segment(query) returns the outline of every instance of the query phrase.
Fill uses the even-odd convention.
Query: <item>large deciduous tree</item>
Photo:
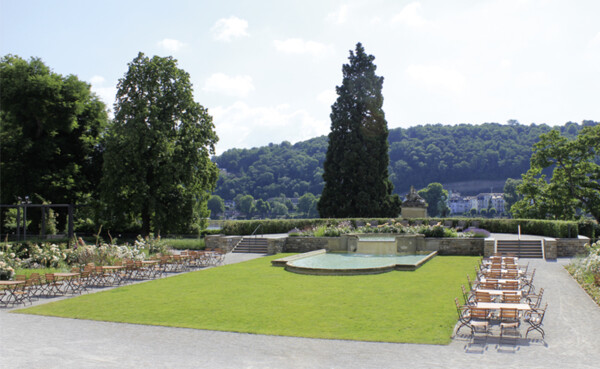
[[[323,178],[325,182],[323,192],[318,204],[318,209],[321,217],[396,217],[400,211],[400,200],[398,195],[392,195],[393,186],[388,177],[389,156],[388,151],[388,130],[382,106],[383,102],[382,90],[383,78],[375,74],[374,56],[366,54],[362,45],[358,42],[355,53],[350,51],[349,64],[343,65],[343,80],[341,86],[336,87],[338,98],[332,107],[331,120],[331,131],[329,135],[329,144],[324,165]]]
[[[530,162],[531,168],[523,177],[523,183],[518,187],[518,191],[525,197],[512,206],[511,211],[514,217],[550,218],[566,220],[576,218],[579,209],[584,213],[590,213],[598,222],[600,219],[600,125],[584,127],[573,141],[562,136],[556,129],[540,136],[540,141],[534,145],[534,150]],[[544,168],[553,168],[551,180],[547,181],[545,175],[541,173]]]
[[[424,189],[417,192],[426,201],[428,205],[427,212],[430,217],[443,217],[447,216],[451,212],[447,204],[448,196],[448,191],[443,188],[442,184],[435,182],[437,183],[431,183]]]
[[[83,203],[94,194],[101,176],[101,151],[100,138],[108,120],[106,107],[91,90],[90,85],[73,75],[63,76],[54,72],[38,58],[31,58],[28,62],[17,56],[7,55],[0,60],[0,83],[2,90],[0,97],[0,162],[1,182],[0,201],[4,204],[14,204],[19,196],[29,196],[33,199],[36,194],[50,203]],[[38,212],[33,212],[30,217],[35,218]],[[62,209],[61,224],[65,219]]]
[[[216,183],[218,172],[216,165],[210,161],[217,138],[212,120],[206,109],[193,99],[193,91],[188,73],[178,68],[176,60],[171,57],[146,57],[142,52],[130,64],[124,78],[119,79],[114,121],[109,130],[103,168],[103,197],[113,221],[120,221],[128,218],[141,219],[142,233],[147,234],[152,230],[166,232],[182,233],[206,225],[207,201]]]

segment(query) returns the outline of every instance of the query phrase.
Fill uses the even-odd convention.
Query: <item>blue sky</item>
[[[362,42],[367,53],[375,55],[378,74],[384,77],[384,110],[390,128],[433,123],[449,124],[518,121],[525,124],[533,123],[562,124],[568,121],[600,120],[600,0],[537,0],[391,1],[371,0],[331,1],[178,1],[121,0],[83,1],[0,0],[0,48],[2,55],[13,54],[24,58],[39,57],[58,74],[73,74],[92,84],[92,89],[112,108],[117,81],[127,72],[127,65],[141,51],[147,55],[174,56],[191,77],[196,100],[210,110],[219,136],[218,154],[231,147],[248,148],[286,140],[292,143],[328,133],[330,108],[336,97],[334,88],[342,82],[342,67],[357,42]]]

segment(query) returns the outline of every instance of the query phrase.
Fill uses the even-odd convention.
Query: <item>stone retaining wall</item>
[[[288,237],[285,241],[283,248],[283,252],[296,253],[302,253],[321,249],[325,249],[329,251],[347,251],[347,238],[341,237]]]
[[[406,239],[398,243],[398,252],[429,252],[438,251],[438,255],[456,255],[489,256],[494,253],[494,239],[472,238],[426,238],[421,235],[398,235]],[[350,237],[289,237],[276,239],[268,239],[268,254],[275,254],[284,252],[289,253],[302,253],[322,249],[329,251],[347,252],[351,244]],[[591,242],[589,238],[582,236],[576,239],[554,239],[546,238],[545,243],[545,250],[546,258],[552,259],[558,257],[572,257],[585,252],[584,244]],[[219,248],[228,252],[241,240],[241,236],[210,235],[205,238],[207,248]]]
[[[437,251],[439,255],[453,255],[476,256],[480,256],[484,255],[484,238],[425,238],[425,242],[424,249],[417,251],[425,251],[430,252]]]
[[[218,248],[223,250],[229,253],[242,238],[241,236],[235,236],[213,235],[207,235],[205,238],[205,242],[206,248],[210,249],[214,249]]]
[[[583,236],[578,236],[578,238],[564,238],[556,239],[556,251],[557,257],[572,257],[586,252],[584,246],[586,243],[590,243],[590,238]]]
[[[483,255],[484,251],[484,239],[480,238],[425,238],[421,235],[416,235],[412,238],[406,237],[410,250],[406,250],[401,246],[399,246],[399,252],[415,251],[420,252],[429,252],[438,251],[438,255]],[[323,249],[330,251],[348,251],[348,237],[288,237],[286,240],[282,250],[284,252],[296,252],[300,253]]]

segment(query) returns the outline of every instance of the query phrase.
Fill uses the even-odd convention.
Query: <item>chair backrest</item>
[[[487,292],[476,291],[475,296],[477,302],[491,302],[491,295]]]
[[[470,278],[468,274],[467,273],[467,278],[469,289],[471,290],[473,289],[473,285]]]
[[[46,282],[51,282],[55,281],[55,277],[53,273],[47,273],[46,272],[45,277]]]
[[[470,314],[472,319],[474,319],[487,320],[489,317],[489,313],[487,309],[480,308],[474,307],[470,307]]]
[[[479,287],[482,289],[489,289],[494,290],[498,288],[498,284],[497,280],[487,280],[484,282],[480,282]]]
[[[519,303],[521,302],[521,298],[517,293],[513,293],[507,292],[503,294],[503,299],[504,303]]]
[[[519,317],[517,309],[511,309],[501,308],[500,313],[500,319],[504,321],[509,320],[518,320]]]
[[[502,273],[503,278],[506,279],[517,279],[518,277],[518,272],[515,268],[514,270],[507,270],[506,272]]]
[[[515,290],[515,291],[519,289],[519,282],[516,280],[510,280],[512,281],[507,281],[504,283],[503,284],[502,289],[507,290]]]
[[[14,276],[14,280],[19,281],[23,281],[27,280],[27,279],[26,275],[23,275],[19,274]]]
[[[469,296],[464,285],[461,285],[461,287],[462,291],[465,304],[467,304],[469,299]]]
[[[464,321],[467,317],[466,312],[465,307],[460,304],[458,298],[455,298],[455,302],[458,315],[459,319]]]

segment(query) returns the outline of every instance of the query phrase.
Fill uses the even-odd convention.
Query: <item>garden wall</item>
[[[484,239],[480,238],[425,238],[421,235],[415,235],[412,237],[406,237],[406,241],[414,245],[414,250],[418,252],[429,252],[438,251],[438,255],[483,255],[484,249]],[[299,253],[307,252],[322,249],[329,251],[348,251],[348,237],[288,237],[285,241],[282,252]]]
[[[399,243],[398,252],[412,251],[423,252],[429,252],[438,251],[438,255],[456,255],[489,256],[494,253],[494,239],[472,238],[426,238],[421,235],[396,235],[406,237],[404,241]],[[302,253],[322,249],[341,252],[348,251],[353,239],[347,236],[340,237],[292,237],[268,239],[268,254],[287,253]],[[576,238],[546,238],[546,258],[551,259],[558,257],[571,257],[585,253],[585,244],[591,240],[583,235]],[[228,252],[241,240],[241,236],[210,235],[205,238],[207,248],[220,248]],[[401,244],[409,246],[406,250]]]
[[[578,239],[572,238],[562,238],[556,239],[557,257],[571,257],[586,253],[584,245],[591,242],[589,237],[582,236],[578,236]]]

